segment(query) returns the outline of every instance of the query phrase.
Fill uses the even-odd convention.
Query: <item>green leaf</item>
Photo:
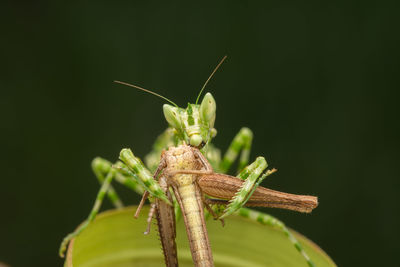
[[[144,207],[139,219],[134,219],[133,215],[136,207],[130,207],[120,210],[112,210],[99,214],[94,222],[89,225],[79,236],[72,240],[68,250],[65,266],[85,267],[114,266],[124,267],[133,266],[165,266],[160,243],[158,239],[157,226],[153,224],[151,233],[147,235],[142,234],[145,230],[148,207]],[[216,266],[283,266],[287,267],[294,266],[307,266],[306,262],[300,254],[281,231],[238,216],[233,215],[225,219],[224,228],[219,221],[208,220],[207,224],[214,260]],[[311,258],[318,267],[336,266],[334,262],[316,245],[301,235],[293,231],[295,235]],[[193,266],[188,242],[183,221],[181,219],[177,226],[177,241],[179,262],[180,266]]]

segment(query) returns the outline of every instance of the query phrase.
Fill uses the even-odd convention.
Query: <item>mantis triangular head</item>
[[[173,106],[168,104],[164,104],[163,109],[165,117],[170,126],[176,130],[179,136],[193,146],[198,147],[202,147],[212,138],[217,134],[214,126],[216,115],[216,103],[211,93],[207,93],[204,97],[200,105],[187,103],[189,104],[186,109]]]

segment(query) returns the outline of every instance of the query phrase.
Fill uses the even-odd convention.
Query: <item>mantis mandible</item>
[[[226,57],[224,57],[207,80],[200,92],[195,104],[189,104],[186,109],[180,108],[173,102],[153,92],[140,87],[116,81],[118,83],[134,87],[161,97],[171,103],[163,106],[164,115],[170,127],[158,137],[151,152],[145,159],[147,167],[128,149],[123,149],[120,154],[121,161],[113,165],[104,159],[96,158],[92,163],[93,170],[102,185],[97,196],[93,209],[85,223],[74,232],[65,237],[59,250],[62,257],[69,241],[80,233],[95,217],[106,194],[117,208],[122,207],[122,202],[110,183],[114,179],[135,191],[144,195],[135,216],[137,216],[146,197],[151,197],[152,205],[148,218],[148,231],[154,212],[156,214],[165,260],[167,266],[178,266],[175,241],[175,214],[179,215],[178,203],[183,214],[187,231],[193,259],[196,266],[213,266],[212,255],[204,219],[204,206],[217,219],[222,219],[234,212],[264,224],[280,228],[305,258],[309,266],[315,266],[298,242],[282,222],[266,214],[243,208],[245,206],[257,206],[282,208],[303,212],[309,212],[318,205],[317,197],[294,195],[275,191],[259,186],[262,181],[277,170],[267,170],[267,163],[263,157],[259,157],[251,164],[247,166],[253,136],[250,129],[242,128],[236,136],[222,159],[219,150],[212,145],[211,140],[217,135],[214,126],[216,110],[216,103],[210,92],[205,95],[201,104],[197,104],[201,94],[210,79]],[[240,172],[236,178],[225,174],[241,153],[238,168]],[[172,196],[169,186],[174,193]]]

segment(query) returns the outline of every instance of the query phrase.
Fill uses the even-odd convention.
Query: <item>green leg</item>
[[[77,229],[72,233],[71,233],[64,238],[61,244],[59,251],[59,255],[64,258],[64,253],[68,244],[70,240],[80,234],[89,224],[91,222],[94,220],[100,208],[105,195],[115,175],[116,170],[112,169],[111,169],[105,179],[97,195],[95,203],[86,221]]]
[[[141,182],[137,175],[136,175],[127,168],[122,162],[119,161],[111,167],[117,170],[115,179],[121,184],[122,184],[133,191],[140,195],[143,195],[145,191],[144,187],[141,184]]]
[[[238,168],[239,171],[243,169],[247,164],[249,160],[249,157],[253,135],[252,131],[248,128],[244,127],[238,133],[233,140],[224,156],[219,168],[222,173],[227,173],[227,172],[240,153],[241,152]]]
[[[104,183],[105,177],[110,171],[112,167],[112,164],[108,161],[99,157],[96,157],[92,162],[91,166],[94,173],[101,185],[102,184]],[[117,209],[119,209],[123,207],[124,206],[118,195],[110,184],[107,193],[107,195],[110,200]]]
[[[171,204],[167,197],[157,182],[153,177],[153,176],[150,172],[141,161],[139,158],[135,157],[130,149],[122,149],[120,153],[120,158],[130,171],[139,178],[138,180],[145,189],[151,195],[157,198],[163,199],[166,203]]]
[[[126,167],[122,162],[118,161],[113,165],[108,161],[97,156],[92,162],[92,166],[93,170],[101,184],[103,183],[104,177],[108,174],[110,170],[114,168],[116,170],[114,179],[121,184],[132,190],[140,195],[144,194],[144,188],[140,185],[139,178]],[[113,204],[118,208],[118,202],[122,203],[119,197],[110,184],[107,194]]]
[[[219,218],[223,213],[225,209],[226,205],[221,203],[215,203],[214,200],[212,200],[206,199],[206,203],[210,206],[213,211],[214,214]],[[205,217],[207,220],[211,217],[212,217],[216,218],[207,210],[205,210]]]
[[[262,174],[267,167],[268,166],[266,160],[262,157],[258,157],[255,161],[244,169],[237,177],[243,180],[245,180],[241,187],[230,201],[226,208],[224,214],[219,218],[223,218],[231,214],[239,209],[244,206],[247,201],[256,188],[262,181],[264,179],[269,175],[269,172]]]
[[[237,213],[239,215],[250,219],[258,222],[264,225],[275,227],[279,229],[287,236],[290,241],[295,247],[302,255],[310,267],[315,267],[315,264],[313,262],[304,250],[299,242],[289,230],[282,222],[275,218],[267,214],[245,208],[241,208]]]

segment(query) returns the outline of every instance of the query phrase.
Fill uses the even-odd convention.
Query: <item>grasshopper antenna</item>
[[[163,96],[152,91],[135,85],[120,81],[114,80],[114,82],[120,84],[135,88],[143,91],[154,95],[159,97],[167,101],[172,104],[176,107],[178,107],[178,105],[174,103],[174,102]]]
[[[226,55],[225,55],[213,71],[204,84],[201,90],[200,91],[195,104],[197,104],[202,92],[214,74],[227,57]]]

